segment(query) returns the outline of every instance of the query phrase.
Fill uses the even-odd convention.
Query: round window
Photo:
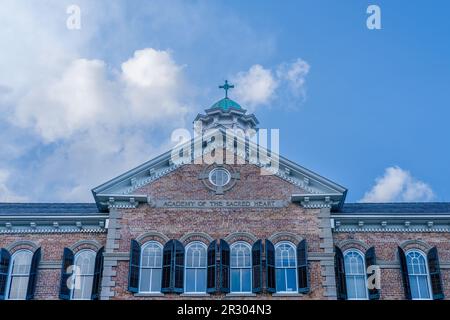
[[[216,168],[209,172],[209,180],[213,185],[218,187],[222,187],[226,185],[230,182],[231,176],[229,171],[223,168]]]

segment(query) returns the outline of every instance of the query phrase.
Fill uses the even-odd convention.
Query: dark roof
[[[48,215],[81,215],[98,214],[99,212],[97,207],[95,203],[0,203],[0,215]]]
[[[450,214],[450,202],[417,202],[415,203],[345,203],[342,209],[338,214],[378,214],[394,213],[414,214],[437,213],[446,213]],[[0,215],[75,215],[96,214],[100,213],[95,203],[0,203]]]
[[[417,202],[413,203],[345,203],[342,209],[339,213],[343,214],[347,214],[382,213],[390,213],[397,214],[395,213],[414,214],[439,213],[450,213],[450,202]]]

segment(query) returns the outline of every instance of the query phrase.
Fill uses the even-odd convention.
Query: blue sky
[[[177,127],[189,127],[195,115],[223,96],[217,87],[226,77],[242,85],[229,95],[255,113],[262,128],[280,128],[280,152],[292,160],[349,188],[347,201],[450,201],[449,99],[450,85],[450,4],[445,1],[297,1],[226,1],[118,1],[111,4],[107,1],[6,1],[0,8],[2,49],[0,53],[0,130],[3,149],[0,153],[0,201],[91,201],[90,189],[170,148],[170,132]],[[381,31],[366,28],[367,8],[372,3],[381,8]],[[68,30],[66,8],[75,3],[81,10],[81,30]],[[296,75],[295,82],[287,76],[296,66],[303,66],[303,71]],[[244,83],[256,83],[260,86],[246,90]]]

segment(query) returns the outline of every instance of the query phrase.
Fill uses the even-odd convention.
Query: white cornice
[[[397,214],[388,213],[386,214],[342,214],[336,213],[338,214],[332,214],[332,218],[339,219],[381,219],[379,218],[388,219],[417,219],[428,219],[432,218],[437,219],[448,219],[450,222],[450,214],[431,213],[427,214],[403,214],[405,213]]]
[[[334,225],[334,232],[450,232],[450,215],[435,214],[432,213],[428,214],[422,214],[418,215],[414,214],[409,215],[405,214],[400,214],[396,215],[392,214],[362,215],[355,214],[353,215],[346,215],[336,214],[330,215]]]
[[[450,233],[450,227],[447,226],[430,228],[426,227],[404,227],[400,226],[394,227],[369,227],[345,226],[341,226],[332,230],[333,232],[340,233],[356,233],[354,232],[367,233],[373,232],[380,233],[395,233],[399,232],[404,233]]]
[[[53,234],[64,233],[103,233],[107,232],[107,229],[99,227],[82,227],[84,228],[72,227],[59,228],[45,227],[34,228],[28,227],[15,228],[7,229],[9,228],[0,227],[0,234],[38,234],[49,233]]]

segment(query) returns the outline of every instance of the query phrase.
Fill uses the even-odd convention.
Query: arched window
[[[344,253],[344,261],[345,273],[347,292],[347,297],[349,300],[354,299],[368,299],[367,280],[366,270],[364,258],[364,255],[360,252],[356,250],[349,250]]]
[[[406,259],[409,279],[411,291],[411,299],[431,299],[430,280],[427,262],[425,256],[421,251],[415,250],[411,250],[406,253]]]
[[[186,248],[185,259],[185,293],[206,293],[206,280],[207,258],[207,249],[206,245],[201,242],[190,242]]]
[[[163,248],[161,244],[154,241],[150,241],[142,246],[140,273],[140,277],[139,292],[146,293],[155,293],[161,291],[162,262],[162,252]]]
[[[231,292],[246,293],[250,293],[252,290],[252,265],[251,246],[244,242],[237,242],[232,244],[230,250],[230,256],[231,260],[230,262],[231,284]]]
[[[297,269],[296,248],[292,243],[288,242],[280,242],[275,247],[275,257],[276,279],[276,292],[297,292]]]
[[[19,250],[13,254],[12,259],[10,264],[9,277],[7,292],[7,299],[16,300],[22,300],[26,299],[28,285],[29,279],[32,256],[32,252],[28,250]]]
[[[79,251],[75,256],[74,263],[75,267],[73,270],[73,280],[74,286],[71,290],[71,300],[91,300],[95,265],[96,252],[92,250],[88,249],[84,249]]]

